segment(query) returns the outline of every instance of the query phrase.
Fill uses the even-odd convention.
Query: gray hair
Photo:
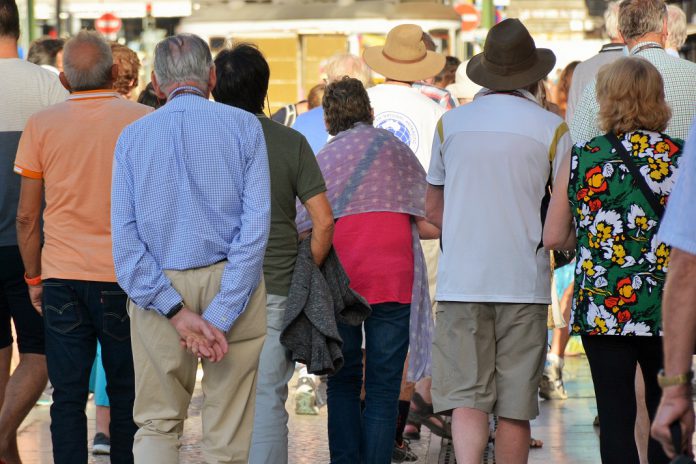
[[[617,39],[619,36],[619,1],[613,1],[608,3],[607,7],[604,13],[604,27],[607,34],[610,39]]]
[[[371,71],[360,57],[350,54],[339,54],[333,56],[325,66],[325,71],[328,83],[340,80],[346,76],[360,80],[365,88],[370,87],[372,79]]]
[[[619,31],[625,40],[635,40],[649,33],[662,33],[664,22],[667,11],[666,6],[663,0],[625,0],[620,4],[619,21]]]
[[[668,31],[667,44],[667,48],[670,48],[678,50],[683,46],[687,38],[687,20],[684,11],[676,5],[670,4],[667,7],[668,20],[667,27]]]
[[[111,70],[113,63],[112,53],[109,45],[100,34],[94,31],[82,30],[74,37],[66,42],[63,51],[63,72],[72,90],[77,91],[94,90],[108,88],[112,79]]]
[[[185,82],[193,82],[204,88],[208,86],[210,75],[210,70],[213,65],[212,55],[206,42],[198,36],[191,34],[179,34],[167,38],[158,43],[155,49],[154,72],[160,88],[164,91],[173,84]]]

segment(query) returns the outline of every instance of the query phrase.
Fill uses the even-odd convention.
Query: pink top
[[[379,212],[370,212],[341,217],[336,224],[333,242],[337,254],[351,281],[350,287],[364,297],[371,304],[394,302],[406,304],[411,303],[414,274],[414,259],[412,245],[411,222],[410,215],[403,213]]]

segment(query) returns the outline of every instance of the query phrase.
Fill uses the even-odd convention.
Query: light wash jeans
[[[285,403],[288,396],[288,383],[293,375],[295,364],[291,359],[291,352],[280,344],[279,339],[286,307],[287,297],[277,295],[267,294],[267,332],[259,363],[257,382],[255,415],[249,459],[249,464],[286,464],[288,460],[288,414],[285,408]]]

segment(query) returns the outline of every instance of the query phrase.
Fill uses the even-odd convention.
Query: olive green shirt
[[[298,245],[298,235],[295,222],[296,214],[296,197],[303,203],[316,195],[326,191],[324,179],[313,152],[304,136],[296,131],[271,120],[263,115],[258,115],[264,133],[269,162],[271,186],[271,227],[263,267],[266,288],[268,294],[287,296],[297,255]]]

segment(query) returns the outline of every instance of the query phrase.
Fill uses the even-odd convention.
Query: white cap
[[[455,83],[449,85],[445,88],[451,93],[454,98],[461,99],[467,99],[472,100],[476,94],[480,91],[482,87],[472,82],[466,74],[466,71],[468,60],[463,62],[458,66],[455,76]]]

